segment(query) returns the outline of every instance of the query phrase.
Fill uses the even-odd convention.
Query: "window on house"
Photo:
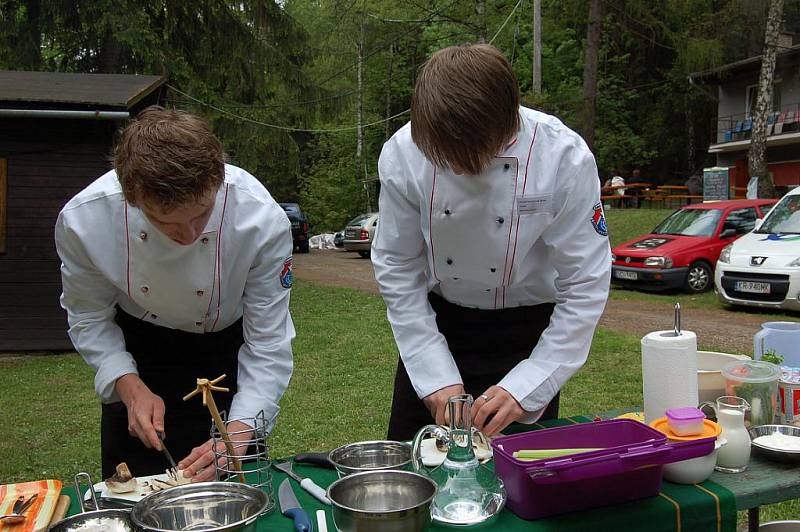
[[[748,119],[752,118],[752,113],[755,111],[756,99],[758,91],[758,85],[752,85],[747,87],[746,116]],[[781,94],[779,82],[775,82],[773,86],[772,99],[772,111],[780,111],[781,103]]]

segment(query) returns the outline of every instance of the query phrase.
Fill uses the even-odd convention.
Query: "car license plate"
[[[618,270],[615,272],[615,276],[620,279],[633,280],[638,280],[638,274],[637,272]]]
[[[770,283],[759,282],[741,281],[735,281],[735,289],[740,292],[752,293],[765,294],[770,294],[771,290],[771,287]]]

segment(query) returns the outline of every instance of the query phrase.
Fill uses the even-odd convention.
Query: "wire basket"
[[[215,473],[217,481],[228,481],[241,482],[259,488],[267,494],[268,500],[268,506],[264,513],[271,512],[275,506],[272,484],[271,465],[268,442],[270,425],[261,410],[254,418],[237,418],[237,420],[253,427],[252,431],[247,429],[238,431],[227,431],[228,435],[231,441],[231,449],[226,446],[218,427],[212,421],[211,434],[213,446]],[[221,412],[222,417],[227,426],[227,412]],[[237,460],[241,468],[236,467]]]

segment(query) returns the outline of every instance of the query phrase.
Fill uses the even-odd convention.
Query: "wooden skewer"
[[[199,393],[202,394],[203,403],[209,410],[213,420],[219,431],[225,445],[227,453],[231,457],[235,470],[239,472],[239,476],[240,482],[244,483],[245,481],[240,462],[235,453],[233,445],[224,423],[215,402],[211,391],[218,391],[229,392],[229,388],[215,386],[227,376],[224,374],[211,381],[205,378],[198,378],[196,389],[182,398],[186,401]]]

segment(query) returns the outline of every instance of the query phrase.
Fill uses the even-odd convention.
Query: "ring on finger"
[[[480,397],[485,401],[487,402],[491,399],[485,394],[480,395]]]

